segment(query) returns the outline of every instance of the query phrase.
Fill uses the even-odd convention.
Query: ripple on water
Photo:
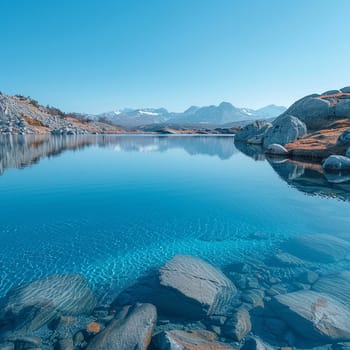
[[[134,281],[149,269],[159,266],[178,253],[194,255],[206,259],[215,265],[222,266],[236,260],[244,260],[250,256],[256,259],[261,258],[275,247],[282,238],[271,234],[264,239],[252,239],[251,235],[258,228],[247,225],[237,227],[237,223],[208,217],[204,220],[179,221],[174,219],[161,225],[157,220],[149,221],[146,227],[144,221],[120,222],[116,225],[90,220],[84,220],[25,226],[11,226],[3,227],[0,233],[4,247],[0,254],[0,289],[2,295],[13,286],[54,273],[74,272],[83,274],[101,297],[111,291],[116,293]]]

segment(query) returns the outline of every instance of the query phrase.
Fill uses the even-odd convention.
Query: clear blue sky
[[[257,108],[271,103],[287,105],[305,94],[350,85],[350,47],[349,26],[350,0],[306,0],[123,0],[0,0],[0,91],[11,94],[30,95],[44,104],[54,105],[66,111],[72,111],[96,113],[124,107],[165,107],[171,110],[180,111],[191,105],[216,104],[224,100],[239,106]]]

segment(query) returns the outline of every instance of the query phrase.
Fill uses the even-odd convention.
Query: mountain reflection
[[[336,198],[345,201],[350,201],[350,174],[325,174],[319,164],[267,157],[261,147],[255,145],[235,144],[232,137],[222,136],[172,136],[108,135],[82,135],[60,136],[38,135],[23,136],[19,135],[5,135],[0,137],[0,174],[11,168],[21,168],[35,164],[42,158],[57,156],[67,150],[78,150],[89,146],[112,147],[117,152],[165,152],[172,149],[181,149],[192,155],[203,155],[216,156],[223,160],[231,158],[236,153],[240,151],[255,160],[268,161],[275,172],[292,187],[307,194]]]
[[[0,175],[8,168],[21,168],[32,165],[38,162],[41,158],[57,156],[66,150],[76,150],[95,145],[99,147],[114,147],[115,151],[138,152],[164,152],[170,149],[182,149],[191,155],[205,155],[216,156],[222,159],[229,159],[234,154],[238,152],[234,144],[232,137],[220,136],[154,136],[134,136],[130,135],[122,136],[109,135],[105,136],[101,135],[75,135],[65,136],[31,135],[27,136],[19,135],[5,135],[0,137]]]

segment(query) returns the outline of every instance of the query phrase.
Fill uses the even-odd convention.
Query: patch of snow
[[[243,112],[250,116],[253,114],[248,110],[244,108],[241,109],[242,111]]]
[[[155,116],[159,115],[159,113],[147,111],[144,111],[140,110],[139,113],[143,115],[146,115]]]

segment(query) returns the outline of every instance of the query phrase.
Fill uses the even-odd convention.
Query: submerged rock
[[[200,259],[184,255],[177,255],[160,269],[159,274],[160,291],[156,298],[157,306],[168,314],[187,317],[190,319],[199,319],[210,315],[221,314],[223,310],[230,301],[236,294],[237,291],[234,285],[222,272],[206,262]]]
[[[305,260],[325,263],[334,262],[344,259],[350,254],[350,243],[342,239],[326,234],[308,234],[298,236],[291,239],[284,244],[283,247],[287,252]]]
[[[333,343],[333,342],[350,340],[350,329],[348,326],[350,323],[350,313],[349,306],[346,306],[335,299],[325,294],[312,291],[298,291],[298,292],[275,296],[272,305],[277,316],[282,319],[296,332],[305,338],[321,343]]]
[[[104,330],[93,338],[87,346],[87,350],[129,350],[131,349],[146,350],[150,344],[153,331],[157,318],[156,308],[150,304],[138,304],[134,306],[127,306],[122,309],[115,319],[112,320]]]
[[[311,287],[315,291],[327,294],[338,300],[346,305],[350,305],[350,271],[341,271],[343,272],[322,277]]]
[[[264,138],[263,144],[265,148],[273,144],[278,144],[283,146],[289,143],[294,141],[303,136],[307,133],[307,129],[305,124],[296,117],[292,115],[282,115],[275,120],[272,127],[267,132]]]
[[[162,332],[156,335],[153,340],[152,343],[155,349],[160,350],[233,350],[234,348],[226,344],[221,343],[217,341],[217,336],[212,332],[204,330],[185,331],[183,330],[169,330],[171,331]]]
[[[322,163],[322,167],[327,171],[350,171],[350,158],[344,156],[336,155],[331,155]]]
[[[227,320],[224,326],[224,335],[229,338],[231,338],[236,341],[240,341],[251,331],[252,327],[250,316],[248,311],[247,310],[242,308],[237,311],[234,315]]]
[[[28,332],[34,331],[55,318],[61,315],[77,315],[91,312],[95,305],[95,301],[93,293],[84,277],[77,274],[68,274],[66,275],[52,275],[36,281],[11,289],[7,294],[0,302],[0,330],[24,330]]]

